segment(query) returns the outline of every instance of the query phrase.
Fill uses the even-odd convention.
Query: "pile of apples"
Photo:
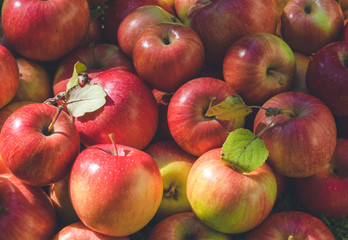
[[[0,239],[8,240],[17,239],[103,239],[128,240],[132,239],[167,240],[209,239],[252,240],[343,240],[348,238],[348,27],[348,0],[321,0],[4,0],[1,7],[0,78]],[[284,196],[291,196],[301,207],[291,209],[278,209]],[[346,222],[339,232],[330,225],[330,221]]]

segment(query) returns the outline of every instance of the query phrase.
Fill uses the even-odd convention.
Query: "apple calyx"
[[[164,198],[178,200],[178,192],[176,188],[172,183],[168,188],[163,189],[163,196]]]
[[[4,212],[8,211],[8,210],[7,206],[3,205],[1,205],[0,208],[0,212]]]
[[[114,133],[112,133],[108,135],[111,141],[114,148],[114,150],[113,154],[116,156],[120,155],[118,154],[118,150],[117,147],[114,137]]]
[[[285,80],[279,72],[272,68],[268,68],[270,69],[267,69],[267,75],[274,76],[277,78],[279,85],[283,85],[285,84]]]

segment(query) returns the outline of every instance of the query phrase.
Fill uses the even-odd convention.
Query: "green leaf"
[[[224,143],[222,147],[221,156],[223,162],[227,164],[233,168],[237,171],[242,172],[251,172],[263,165],[267,158],[269,153],[263,141],[252,133],[249,129],[240,128],[231,132]]]
[[[252,112],[251,108],[247,107],[242,98],[238,95],[229,95],[225,100],[218,104],[209,107],[205,114],[205,116],[210,117],[216,116],[218,119],[230,121],[233,119],[246,117],[248,115]]]
[[[73,76],[72,74],[72,76],[68,82],[66,88],[66,94],[67,94],[69,90],[73,87],[77,85],[79,85],[79,80],[78,76],[81,72],[85,72],[87,69],[87,67],[82,63],[79,62],[79,61],[74,64]]]
[[[106,100],[106,93],[103,88],[99,85],[95,84],[87,84],[83,87],[76,85],[69,89],[66,96],[66,100],[68,111],[75,117],[81,117],[86,113],[93,112],[100,108],[105,104]]]

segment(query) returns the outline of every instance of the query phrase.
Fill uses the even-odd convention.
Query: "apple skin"
[[[327,226],[319,219],[312,215],[305,212],[295,211],[285,211],[272,214],[260,225],[246,236],[245,240],[253,240],[257,239],[268,240],[291,239],[301,240],[305,240],[309,239],[314,240],[336,240],[333,234]]]
[[[223,63],[223,73],[225,81],[231,85],[235,89],[245,102],[252,104],[261,105],[271,97],[281,92],[288,91],[291,87],[296,70],[296,63],[294,54],[290,47],[280,38],[273,34],[267,33],[251,33],[241,38],[232,44],[225,55]]]
[[[193,155],[198,156],[211,149],[222,146],[231,130],[244,126],[244,118],[237,118],[231,121],[232,122],[217,119],[216,117],[205,117],[205,113],[209,106],[212,98],[216,98],[213,104],[217,104],[221,102],[231,95],[237,94],[235,90],[228,84],[224,81],[215,78],[205,77],[201,77],[190,80],[179,88],[174,94],[169,102],[167,116],[169,129],[174,140],[183,150]]]
[[[347,80],[348,76],[348,56],[347,58],[348,50],[348,41],[338,41],[327,45],[320,49],[311,59],[307,68],[306,81],[306,86],[310,94],[315,96],[325,103],[335,115],[342,116],[348,116],[348,84]]]
[[[293,91],[298,91],[308,93],[308,91],[306,85],[306,75],[308,67],[311,57],[302,53],[294,52],[296,63],[296,74],[295,74],[293,82],[294,82],[291,89]]]
[[[266,163],[259,168],[249,173],[240,173],[234,170],[229,166],[223,163],[221,159],[221,148],[215,148],[204,153],[196,160],[191,169],[187,181],[187,196],[193,211],[202,222],[213,229],[220,232],[232,234],[244,233],[254,228],[262,222],[270,213],[276,200],[277,190],[277,186],[276,179],[272,170]]]
[[[335,151],[329,163],[324,166],[320,172],[310,177],[298,179],[296,181],[296,188],[300,199],[307,211],[317,216],[323,214],[328,217],[339,219],[348,217],[348,139],[338,138]]]
[[[75,50],[69,54],[60,62],[54,75],[53,84],[53,90],[54,96],[61,92],[65,92],[67,84],[73,74],[74,64],[78,61],[86,65],[88,75],[91,79],[95,77],[100,73],[112,68],[135,72],[134,67],[132,62],[122,51],[118,45],[101,43],[96,45],[82,47]]]
[[[87,240],[85,239],[92,240],[130,240],[130,238],[128,237],[115,237],[103,235],[92,230],[87,227],[81,222],[77,222],[69,225],[60,230],[54,237],[52,240],[68,240],[72,239],[77,240]]]
[[[111,69],[102,73],[91,80],[91,84],[99,84],[107,93],[105,105],[94,112],[88,113],[81,117],[74,118],[75,125],[80,135],[81,141],[84,146],[89,146],[104,143],[111,143],[109,136],[110,133],[114,133],[116,143],[121,144],[140,149],[145,148],[152,140],[157,130],[158,120],[158,109],[156,101],[149,87],[136,75],[127,71],[115,69]]]
[[[19,71],[17,63],[15,58],[9,50],[5,47],[1,45],[0,46],[0,73],[2,73],[0,79],[0,86],[1,84],[0,93],[0,109],[2,108],[12,100],[15,95],[18,88],[19,82]]]
[[[54,183],[48,186],[48,194],[54,206],[57,218],[58,228],[61,229],[64,227],[74,223],[80,221],[72,205],[69,194],[69,186],[70,174],[69,174],[57,182]]]
[[[117,34],[119,26],[122,20],[131,12],[139,7],[146,5],[159,5],[157,0],[119,0],[115,1],[107,1],[108,10],[105,16],[104,21],[104,38],[107,43],[116,44],[117,42]]]
[[[198,76],[203,66],[204,60],[204,48],[201,40],[194,30],[184,25],[177,23],[158,23],[160,24],[151,25],[138,35],[133,47],[133,53],[132,57],[135,69],[138,75],[153,88],[161,91],[172,92],[178,89],[184,83]]]
[[[98,144],[87,148],[81,152],[74,162],[71,172],[69,185],[71,201],[78,216],[85,225],[95,231],[110,236],[128,236],[142,229],[154,216],[161,202],[163,189],[161,174],[157,165],[151,156],[140,150],[126,146],[120,145],[116,145],[116,151],[113,144]]]
[[[90,12],[87,0],[60,0],[46,1],[34,0],[6,0],[2,7],[2,23],[4,32],[9,43],[18,53],[29,59],[41,61],[52,61],[60,58],[76,47],[83,38],[87,31],[90,20]]]
[[[169,22],[173,23],[180,22],[175,16],[166,11],[158,5],[146,5],[140,7],[136,9],[130,13],[122,20],[118,29],[117,34],[118,43],[122,50],[128,57],[132,58],[132,52],[134,44],[139,34],[145,29],[153,24]]]
[[[0,110],[0,132],[2,128],[2,127],[6,120],[14,111],[23,106],[34,103],[36,102],[26,101],[17,101],[15,102],[11,102],[1,109]]]
[[[148,240],[162,240],[164,235],[166,240],[176,240],[195,239],[199,240],[201,239],[228,240],[232,240],[232,236],[222,233],[216,231],[210,228],[204,224],[191,212],[184,212],[169,216],[158,223],[154,227],[150,233]]]
[[[72,120],[68,114],[62,111],[56,121],[51,133],[46,132],[49,125],[52,121],[57,112],[57,107],[55,106],[42,103],[34,103],[19,108],[8,117],[3,126],[0,133],[0,153],[7,168],[17,177],[27,184],[37,186],[45,186],[60,180],[67,175],[75,158],[80,150],[80,140],[79,135]]]
[[[103,30],[101,17],[101,13],[97,13],[100,15],[92,16],[91,17],[91,18],[87,31],[85,35],[77,47],[77,48],[87,46],[90,44],[99,44],[104,42],[103,35]]]
[[[328,0],[290,0],[285,7],[281,17],[281,34],[285,42],[287,42],[294,51],[309,55],[314,53],[327,44],[338,40],[344,28],[344,19],[342,11],[339,5],[336,1]]]
[[[185,19],[192,5],[193,5],[198,1],[196,0],[175,0],[174,6],[176,14],[181,21],[184,22]]]
[[[144,150],[147,153],[155,160],[160,170],[163,182],[163,197],[159,208],[155,216],[155,220],[161,220],[171,215],[182,212],[190,211],[191,208],[186,195],[186,187],[187,177],[191,168],[197,157],[191,155],[182,150],[174,141],[159,141],[151,144]]]
[[[286,114],[278,115],[272,124],[273,117],[265,117],[265,110],[261,109],[257,112],[254,123],[254,133],[257,134],[264,129],[267,125],[271,124],[269,128],[258,137],[263,140],[269,152],[267,161],[275,171],[288,177],[298,178],[311,176],[319,172],[324,165],[328,163],[334,151],[337,139],[337,133],[335,121],[331,112],[327,106],[315,97],[306,93],[293,91],[278,94],[271,98],[262,105],[263,109],[270,107],[291,110],[297,115],[294,118]]]
[[[52,96],[52,81],[50,76],[48,72],[41,63],[31,60],[24,58],[20,57],[16,59],[18,65],[20,77],[19,78],[19,85],[17,89],[16,93],[12,101],[22,101],[43,102]]]
[[[24,239],[22,240],[43,239],[50,239],[54,236],[56,229],[56,218],[53,206],[47,195],[42,188],[30,186],[23,183],[21,181],[11,174],[0,174],[0,205],[5,206],[8,210],[0,210],[0,235],[2,239],[11,240]]]
[[[185,19],[184,24],[191,27],[200,36],[205,48],[206,63],[210,65],[218,66],[222,64],[224,56],[231,44],[241,37],[251,33],[261,32],[270,33],[274,33],[276,29],[276,14],[274,9],[272,0],[261,0],[257,1],[249,0],[197,0],[191,8]]]

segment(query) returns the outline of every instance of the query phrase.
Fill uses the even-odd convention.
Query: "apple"
[[[158,0],[158,5],[160,6],[165,10],[170,13],[174,15],[176,15],[175,8],[175,0]]]
[[[155,217],[156,220],[161,220],[171,215],[182,212],[190,211],[191,208],[186,195],[186,187],[187,177],[192,166],[196,159],[196,157],[189,154],[184,151],[173,141],[160,141],[150,144],[144,151],[147,153],[153,158],[159,167],[163,182],[163,195],[161,203]]]
[[[3,126],[0,133],[0,154],[6,166],[14,175],[27,184],[37,186],[45,186],[58,181],[68,174],[75,158],[80,150],[80,140],[79,135],[71,118],[66,112],[62,111],[54,123],[53,129],[49,130],[49,126],[57,113],[57,107],[52,105],[41,103],[35,103],[21,107],[15,111],[8,117]]]
[[[314,175],[306,178],[301,178],[296,180],[296,188],[300,199],[306,210],[315,215],[320,217],[322,213],[327,217],[339,219],[348,217],[348,143],[348,139],[338,138],[335,151],[330,161],[322,167],[321,171]]]
[[[74,68],[74,64],[78,61],[86,65],[89,78],[94,78],[100,73],[109,69],[114,68],[128,71],[135,72],[134,67],[132,62],[122,51],[119,46],[112,44],[99,43],[94,45],[82,47],[76,49],[65,57],[59,64],[55,72],[53,82],[53,88],[54,96],[61,92],[65,92],[67,84],[71,77],[73,73]]]
[[[145,148],[152,140],[157,130],[158,120],[158,109],[156,101],[149,87],[136,75],[127,71],[115,69],[111,69],[101,73],[96,77],[91,80],[90,84],[99,84],[107,93],[105,105],[94,112],[85,114],[84,116],[74,118],[75,125],[80,135],[81,141],[84,146],[89,146],[104,143],[110,143],[109,133],[114,133],[116,143],[121,144],[140,149]]]
[[[217,231],[230,234],[244,233],[254,228],[262,222],[270,213],[275,203],[277,192],[277,185],[275,176],[271,168],[265,163],[260,167],[249,173],[238,172],[226,164],[221,159],[221,148],[216,148],[208,151],[201,155],[194,163],[189,173],[187,181],[187,196],[191,206],[192,210],[201,221],[208,226]]]
[[[254,133],[257,134],[264,130],[267,125],[269,127],[259,137],[265,144],[269,152],[267,161],[275,171],[288,177],[296,178],[307,177],[318,173],[324,165],[328,163],[334,151],[337,139],[336,125],[333,115],[327,106],[317,98],[307,93],[292,91],[276,94],[263,104],[261,109],[257,112],[254,123]],[[275,117],[266,117],[264,109],[269,107],[282,109],[292,111],[294,115],[288,114],[282,114]]]
[[[69,194],[69,186],[70,174],[69,174],[57,182],[54,183],[48,186],[48,194],[54,206],[57,218],[57,221],[59,229],[74,223],[80,221],[72,205]]]
[[[175,0],[174,6],[176,14],[183,23],[187,15],[190,10],[191,6],[192,6],[198,1],[196,0]]]
[[[90,12],[87,0],[55,0],[49,1],[33,0],[8,0],[3,3],[2,10],[2,24],[4,32],[9,43],[18,53],[29,59],[41,61],[50,61],[58,59],[62,57],[75,48],[86,34],[90,20]]]
[[[294,52],[296,63],[296,72],[293,81],[294,82],[290,90],[297,91],[308,93],[308,91],[306,85],[306,75],[308,67],[311,57],[302,53]]]
[[[281,17],[281,34],[285,42],[287,42],[294,51],[308,55],[310,55],[316,52],[325,45],[339,39],[344,26],[344,18],[340,6],[336,1],[330,0],[290,0],[285,7]]]
[[[77,48],[80,47],[88,46],[90,44],[99,44],[103,42],[104,41],[103,36],[103,26],[102,22],[101,17],[102,12],[100,12],[95,15],[96,16],[92,15],[91,18],[87,31],[85,35],[77,47]]]
[[[335,115],[342,116],[348,116],[348,84],[347,80],[348,76],[348,41],[339,41],[327,45],[322,48],[312,57],[307,69],[306,80],[306,85],[309,93],[317,97],[325,103]]]
[[[78,216],[87,227],[102,234],[112,236],[128,236],[138,231],[148,224],[155,214],[161,202],[163,187],[161,175],[159,168],[151,156],[143,151],[127,146],[116,144],[100,144],[88,147],[81,152],[76,159],[71,170],[69,186],[71,201]]]
[[[214,104],[217,104],[221,102],[231,95],[237,94],[235,90],[226,82],[215,78],[202,77],[190,80],[179,88],[172,96],[168,106],[168,111],[167,115],[169,128],[172,136],[176,143],[185,151],[193,155],[198,156],[211,149],[222,146],[230,131],[244,126],[244,118],[237,118],[230,121],[221,120],[216,117],[206,117],[205,114],[213,98],[215,97]]]
[[[126,55],[132,58],[132,53],[133,47],[138,36],[142,31],[153,24],[169,22],[180,22],[175,16],[166,11],[158,5],[146,5],[138,8],[133,11],[126,16],[121,22],[118,28],[117,35],[118,43],[121,48]]]
[[[84,239],[93,240],[130,240],[130,238],[128,237],[114,237],[103,235],[92,230],[87,227],[81,222],[77,222],[69,225],[60,230],[54,237],[52,240],[66,240],[70,239],[79,240],[86,240]]]
[[[50,239],[54,236],[56,229],[56,218],[53,206],[47,195],[42,188],[27,185],[21,182],[21,181],[11,174],[0,174],[0,233],[1,239],[13,240],[18,239],[26,239],[30,240],[35,239]]]
[[[115,1],[108,1],[107,3],[108,9],[105,15],[104,20],[104,37],[106,42],[108,43],[117,44],[117,34],[119,26],[122,20],[131,12],[139,7],[146,5],[158,5],[158,0],[117,0]]]
[[[234,42],[227,51],[223,63],[223,73],[225,81],[231,85],[245,101],[251,104],[261,105],[271,97],[281,92],[288,91],[291,87],[296,70],[296,63],[294,54],[290,47],[279,37],[273,34],[267,33],[251,33]]]
[[[164,235],[166,240],[175,240],[198,239],[203,239],[226,240],[232,240],[232,236],[222,233],[216,231],[210,228],[204,224],[191,212],[184,212],[182,213],[174,214],[162,220],[161,222],[157,223],[151,231],[148,240],[162,240]]]
[[[0,109],[2,108],[12,100],[15,95],[18,88],[19,82],[19,71],[18,66],[16,60],[10,51],[5,47],[1,45],[0,46],[0,74],[1,72],[0,83],[1,86],[0,91]]]
[[[196,32],[190,28],[182,24],[176,23],[159,23],[148,27],[138,35],[133,47],[132,57],[135,69],[140,78],[141,78],[153,88],[162,91],[171,92],[177,90],[183,84],[193,78],[197,77],[201,70],[204,62],[204,48],[202,42]]]
[[[271,214],[263,223],[246,235],[245,240],[263,239],[261,240],[272,240],[287,239],[304,240],[308,239],[315,240],[335,240],[334,236],[330,229],[321,220],[314,216],[305,212],[299,211],[284,211]]]
[[[184,23],[198,33],[204,45],[205,49],[206,62],[210,65],[218,66],[222,64],[224,56],[231,44],[240,38],[250,33],[264,32],[267,33],[275,33],[276,27],[276,13],[274,9],[272,0],[260,0],[256,1],[250,0],[197,0],[190,9],[185,19]]]
[[[24,58],[20,57],[16,59],[19,70],[19,85],[17,89],[16,93],[12,101],[20,101],[43,102],[52,96],[52,81],[50,76],[48,72],[41,63],[31,60]]]

